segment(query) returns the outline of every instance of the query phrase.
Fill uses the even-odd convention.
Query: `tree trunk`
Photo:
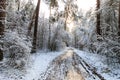
[[[4,34],[5,24],[6,10],[5,12],[6,6],[6,0],[0,0],[0,37],[1,39]],[[0,61],[4,60],[3,59],[3,52],[0,48]],[[1,45],[1,44],[0,43],[0,45]]]
[[[4,26],[6,13],[5,10],[6,4],[6,0],[0,0],[0,35],[3,35],[4,33],[4,32],[5,24]]]
[[[33,25],[34,20],[36,15],[37,7],[36,8],[33,14],[30,22],[28,28],[28,34],[27,32],[28,36],[30,36],[32,27]]]
[[[118,28],[119,26],[118,36],[120,36],[120,0],[119,3],[119,17]]]
[[[3,52],[0,48],[0,61],[4,60],[3,59]]]
[[[68,7],[70,6],[66,6],[65,9],[65,19],[64,30],[67,31],[67,24],[68,12]]]
[[[39,14],[40,4],[40,0],[38,0],[36,12],[35,21],[34,33],[33,37],[33,41],[32,45],[33,45],[31,53],[35,53],[36,52],[37,44],[37,32],[38,22]]]
[[[100,22],[100,13],[98,12],[96,16],[97,20],[96,18],[97,21],[96,22],[96,30],[98,35],[101,35]],[[97,12],[100,8],[100,0],[97,0],[97,4],[96,8]]]
[[[21,0],[16,0],[15,2],[17,5],[17,11],[20,11],[20,8]]]
[[[50,8],[49,21],[49,30],[48,43],[48,49],[52,50],[51,49],[51,24],[50,20],[51,14],[51,9],[52,5],[51,7],[52,1],[50,4]]]

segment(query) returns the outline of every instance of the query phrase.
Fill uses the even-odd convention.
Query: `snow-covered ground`
[[[39,76],[40,78],[40,74],[41,74],[46,70],[49,63],[56,57],[64,52],[65,51],[57,52],[51,52],[47,53],[39,51],[37,54],[32,56],[32,57],[34,61],[33,62],[32,67],[27,70],[28,72],[25,78],[25,80],[34,80],[32,79],[38,80]]]
[[[120,69],[116,69],[111,67],[107,65],[106,57],[96,54],[84,52],[79,50],[75,49],[75,51],[78,55],[79,53],[79,56],[83,58],[86,62],[96,68],[97,72],[103,76],[106,80],[120,80]]]
[[[61,54],[64,54],[62,53],[68,49],[65,49],[65,50],[58,52],[51,52],[47,53],[42,51],[38,51],[37,53],[32,55],[31,57],[31,61],[32,61],[30,66],[26,68],[26,70],[21,71],[12,69],[2,70],[2,72],[0,68],[0,80],[39,80],[40,78],[40,74],[42,74],[47,68],[50,62],[56,57]],[[106,58],[97,54],[88,53],[86,52],[75,49],[73,50],[80,56],[89,64],[96,68],[97,72],[101,74],[106,80],[120,80],[120,71],[119,69],[115,69],[108,67],[105,60],[106,60]]]

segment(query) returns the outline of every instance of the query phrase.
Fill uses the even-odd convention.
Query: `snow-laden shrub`
[[[14,45],[10,47],[9,51],[9,55],[8,62],[7,61],[8,65],[12,66],[16,68],[21,68],[25,66],[28,62],[29,52],[27,52],[27,50],[22,46]]]
[[[92,8],[85,13],[81,10],[79,13],[81,13],[80,17],[81,16],[79,19],[81,21],[76,22],[77,27],[75,29],[74,27],[73,35],[74,37],[73,42],[74,44],[72,45],[76,48],[87,51],[96,51],[94,50],[95,48],[91,46],[93,46],[92,42],[96,41],[96,40],[95,36],[96,38],[95,31],[96,27],[95,29],[96,15],[95,17],[96,14],[94,10],[94,8]]]
[[[91,35],[93,33],[90,34],[88,30],[84,28],[78,27],[78,29],[77,27],[73,33],[74,37],[74,41],[73,39],[75,48],[81,49],[82,50],[89,51],[90,47],[91,49],[93,48],[89,46],[91,45],[92,38],[90,38],[95,36]]]
[[[20,35],[16,33],[18,32],[7,32],[5,33],[4,42],[4,57],[5,55],[7,62],[6,60],[6,64],[12,67],[17,68],[22,68],[26,66],[27,66],[28,61],[29,59],[31,48],[30,49],[31,45],[31,42],[24,36],[20,37],[22,36],[18,36]]]
[[[92,42],[91,40],[88,50],[92,53],[100,54],[101,55],[106,56],[107,60],[106,58],[107,65],[111,66],[112,64],[112,67],[116,68],[120,67],[119,65],[120,63],[120,43],[117,41],[111,39],[107,37],[97,36],[95,33],[96,37],[95,36]],[[114,39],[119,40],[118,38],[114,38]]]

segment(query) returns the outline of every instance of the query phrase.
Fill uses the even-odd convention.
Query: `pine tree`
[[[32,27],[33,27],[33,25],[36,14],[37,6],[33,14],[32,13],[32,17],[28,27],[28,36],[30,36]]]

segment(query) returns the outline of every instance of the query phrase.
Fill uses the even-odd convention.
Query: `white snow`
[[[47,68],[48,65],[54,58],[63,53],[63,51],[61,52],[52,52],[46,53],[41,51],[39,52],[35,55],[32,56],[33,60],[34,60],[31,68],[28,69],[28,74],[26,76],[25,80],[33,80],[33,79],[37,80],[40,76],[40,74],[44,72]]]
[[[7,77],[9,76],[1,73],[0,74],[0,80],[38,80],[40,78],[40,74],[42,74],[47,68],[50,62],[56,57],[61,54],[64,54],[62,53],[68,49],[65,49],[65,50],[57,52],[50,52],[46,53],[48,52],[39,51],[35,54],[34,54],[31,56],[32,64],[28,67],[26,72],[23,78],[22,79],[18,79]],[[107,66],[106,61],[105,63],[106,58],[97,54],[89,53],[75,49],[73,50],[86,61],[86,62],[94,67],[96,67],[98,73],[99,73],[107,80],[120,80],[120,71],[119,69],[115,69],[114,71],[109,67]],[[107,69],[111,71],[105,72],[105,71]],[[113,74],[117,73],[116,74],[116,75]],[[88,80],[90,80],[89,78]]]
[[[97,54],[89,53],[75,49],[75,51],[78,55],[79,53],[79,56],[83,58],[86,62],[96,68],[98,73],[102,75],[106,80],[120,80],[120,69],[116,69],[112,68],[111,67],[107,65],[106,58],[107,57],[103,56]]]

